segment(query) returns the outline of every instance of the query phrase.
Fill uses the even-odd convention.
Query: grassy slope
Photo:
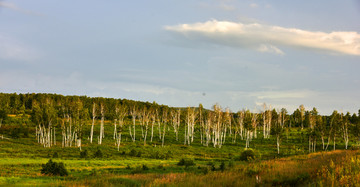
[[[58,140],[57,145],[46,149],[36,142],[35,137],[31,133],[29,138],[11,139],[0,139],[0,185],[16,184],[45,185],[103,185],[122,184],[128,186],[135,185],[147,185],[174,184],[185,186],[192,184],[198,186],[217,185],[256,185],[256,176],[261,177],[257,182],[268,184],[278,184],[289,185],[317,180],[316,172],[327,164],[330,159],[337,160],[347,154],[353,155],[358,153],[351,151],[338,151],[326,153],[317,153],[306,156],[307,143],[305,138],[301,136],[301,132],[294,128],[290,133],[288,139],[284,135],[281,147],[281,155],[277,155],[275,139],[264,140],[260,137],[251,141],[251,146],[256,152],[257,160],[250,163],[233,160],[244,150],[245,142],[238,139],[234,145],[228,137],[227,142],[222,148],[205,147],[200,144],[200,138],[196,137],[193,146],[183,146],[183,130],[179,134],[180,142],[175,142],[175,135],[171,128],[166,137],[166,145],[161,148],[156,127],[154,134],[154,142],[150,143],[148,138],[148,143],[145,147],[140,140],[141,134],[140,128],[137,129],[137,142],[131,142],[126,127],[123,137],[123,144],[118,152],[112,139],[113,129],[111,123],[107,122],[105,128],[105,139],[103,145],[89,144],[87,138],[83,137],[83,150],[88,150],[90,158],[81,160],[79,147],[61,148],[61,138],[58,131]],[[70,174],[68,177],[54,177],[40,175],[41,165],[47,162],[56,151],[60,157],[53,160],[64,162]],[[196,166],[186,168],[175,165],[182,158],[189,158],[195,160]],[[227,168],[224,172],[218,171],[212,171],[209,162],[214,164],[217,170],[223,160]],[[104,157],[100,159],[91,158],[98,148],[103,152]],[[140,157],[128,155],[132,149],[142,153]],[[156,159],[156,155],[163,156],[167,154],[171,157],[167,159]],[[83,134],[89,134],[90,126],[85,126]],[[150,170],[141,170],[142,165],[146,165]],[[99,125],[95,129],[95,138],[97,137]],[[229,168],[229,164],[234,166]]]

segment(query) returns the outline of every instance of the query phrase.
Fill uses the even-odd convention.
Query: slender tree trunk
[[[101,105],[101,120],[100,133],[99,142],[100,146],[102,144],[102,140],[104,137],[103,138],[104,134],[104,108],[102,103]]]
[[[94,142],[93,141],[93,137],[94,127],[96,115],[96,107],[95,103],[93,103],[92,118],[92,123],[90,135],[90,143]]]

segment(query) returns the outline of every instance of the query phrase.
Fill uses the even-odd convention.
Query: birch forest
[[[289,140],[289,131],[296,128],[301,134],[301,142],[307,142],[309,153],[319,151],[336,150],[338,141],[344,145],[341,149],[348,149],[350,142],[357,144],[360,137],[359,115],[355,114],[345,113],[341,111],[334,110],[331,115],[320,115],[315,107],[307,109],[302,104],[290,114],[285,108],[275,108],[265,103],[260,107],[253,110],[245,109],[238,111],[232,111],[217,104],[213,105],[211,109],[206,109],[202,106],[178,108],[146,102],[134,101],[124,99],[94,98],[83,96],[66,96],[51,94],[0,94],[1,110],[4,116],[8,115],[20,115],[29,116],[29,120],[21,124],[21,128],[27,129],[28,133],[34,133],[37,142],[47,149],[58,144],[64,147],[76,147],[81,150],[83,144],[95,144],[102,145],[104,138],[113,141],[114,148],[119,151],[122,144],[130,142],[142,142],[143,145],[164,146],[169,142],[181,145],[192,146],[195,142],[205,147],[211,147],[219,149],[227,145],[235,145],[247,148],[254,147],[251,142],[255,139],[272,140],[277,153],[281,153],[282,142]],[[9,131],[1,131],[2,135],[12,133],[10,127]],[[105,128],[112,128],[112,133],[105,133]],[[3,125],[5,119],[2,116],[0,120]],[[349,141],[351,136],[354,141]]]

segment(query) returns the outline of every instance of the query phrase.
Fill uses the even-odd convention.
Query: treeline
[[[57,132],[61,132],[61,146],[66,147],[78,146],[81,150],[82,141],[90,140],[86,143],[94,143],[101,144],[105,136],[110,136],[114,141],[118,149],[121,144],[123,135],[133,141],[142,141],[145,145],[157,138],[163,146],[170,131],[175,134],[175,141],[190,146],[197,137],[202,145],[220,148],[226,143],[235,143],[241,140],[245,141],[245,145],[247,149],[254,138],[270,139],[271,137],[276,140],[277,149],[279,154],[282,139],[288,136],[291,129],[297,128],[307,136],[309,148],[309,152],[314,152],[318,149],[327,150],[331,146],[334,150],[339,139],[345,144],[345,148],[348,149],[350,137],[357,141],[360,137],[360,109],[358,114],[343,113],[335,110],[330,116],[320,115],[315,107],[307,111],[302,104],[291,114],[285,109],[275,109],[264,104],[260,112],[252,112],[248,110],[233,112],[216,104],[209,110],[203,108],[201,104],[197,107],[175,108],[155,103],[135,101],[123,99],[104,98],[100,97],[94,98],[83,96],[65,96],[54,94],[12,94],[0,93],[0,131],[2,123],[11,125],[11,120],[7,117],[11,114],[18,116],[28,116],[28,120],[22,122],[21,127],[35,129],[36,140],[47,148],[57,143]],[[113,133],[105,135],[104,128],[105,122],[113,124]],[[83,131],[84,125],[91,125],[90,133]],[[94,125],[101,130],[98,135],[94,135]],[[96,125],[97,121],[100,121],[100,125]]]

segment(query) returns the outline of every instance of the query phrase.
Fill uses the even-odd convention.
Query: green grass
[[[113,186],[118,184],[125,186],[140,186],[152,184],[161,184],[172,185],[177,184],[185,186],[191,182],[198,182],[199,186],[204,186],[205,181],[196,181],[192,177],[197,176],[204,180],[211,180],[207,177],[218,177],[223,175],[228,182],[220,183],[214,182],[214,184],[225,185],[231,185],[231,181],[237,179],[244,181],[241,185],[254,184],[254,176],[259,173],[268,173],[274,169],[269,162],[288,157],[286,161],[290,163],[295,167],[301,167],[301,163],[307,163],[309,159],[307,155],[307,138],[300,133],[306,133],[295,128],[290,130],[288,138],[284,135],[282,141],[279,155],[277,154],[275,138],[263,139],[260,132],[257,138],[251,141],[250,146],[255,152],[256,160],[249,163],[235,160],[244,150],[245,142],[238,137],[237,142],[233,143],[229,135],[223,148],[213,148],[211,143],[208,147],[201,145],[199,135],[197,131],[194,143],[190,146],[183,145],[183,128],[179,133],[179,142],[175,141],[175,134],[171,128],[167,133],[164,147],[161,146],[156,126],[154,130],[154,141],[150,143],[150,131],[148,137],[147,145],[140,141],[141,131],[137,126],[136,142],[132,142],[128,134],[128,129],[124,128],[122,144],[118,152],[113,139],[113,126],[111,122],[107,122],[105,126],[105,138],[102,145],[97,144],[97,137],[99,125],[95,126],[94,141],[91,145],[87,138],[89,133],[90,125],[85,126],[83,131],[84,135],[82,139],[82,150],[88,150],[89,158],[80,158],[80,149],[76,147],[61,148],[60,127],[57,133],[57,145],[47,148],[37,143],[33,133],[28,138],[10,139],[0,139],[0,185],[30,185],[61,186],[72,185]],[[45,176],[40,174],[41,166],[51,158],[56,162],[63,162],[70,173],[68,177]],[[312,180],[315,176],[300,176],[300,172],[290,176],[285,173],[274,176],[267,174],[270,181],[266,182],[277,184],[277,182],[285,184],[300,180]],[[178,161],[183,158],[194,160],[196,166],[177,166]],[[94,158],[93,156],[97,150],[101,150],[104,158]],[[225,173],[219,170],[221,162],[225,162],[226,168]],[[140,157],[129,155],[132,150],[142,153]],[[344,146],[339,138],[336,148],[341,150]],[[56,151],[60,158],[52,158]],[[148,170],[141,169],[143,165],[148,166]],[[319,141],[317,150],[320,150],[321,146]],[[212,163],[217,171],[212,171]],[[298,162],[299,166],[290,161]],[[323,158],[314,156],[319,160]],[[286,176],[290,181],[285,181]]]

